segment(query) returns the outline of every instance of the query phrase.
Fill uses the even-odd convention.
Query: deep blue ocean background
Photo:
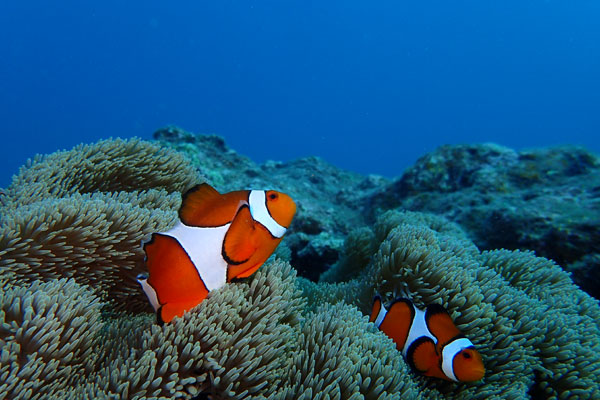
[[[269,159],[286,160],[315,154],[338,166],[363,173],[397,176],[420,156],[445,143],[494,142],[519,149],[568,143],[582,145],[600,153],[600,1],[435,1],[413,2],[383,1],[151,1],[85,1],[65,0],[57,2],[4,0],[0,4],[0,117],[3,144],[0,148],[0,187],[9,185],[10,178],[29,157],[112,136],[150,138],[155,129],[172,124],[197,133],[214,133],[224,136],[229,146],[259,162]]]

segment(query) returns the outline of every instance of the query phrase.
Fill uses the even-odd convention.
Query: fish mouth
[[[483,367],[479,367],[481,368],[476,368],[473,375],[477,377],[474,381],[477,381],[481,379],[485,376],[485,368]]]

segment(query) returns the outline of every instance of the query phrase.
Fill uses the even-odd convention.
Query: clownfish
[[[196,186],[184,194],[179,212],[179,221],[173,228],[165,232],[153,233],[151,239],[143,244],[146,265],[149,275],[139,274],[137,279],[157,314],[158,323],[168,322],[202,302],[210,291],[221,287],[235,278],[244,278],[253,274],[267,259],[279,244],[291,223],[296,210],[295,202],[286,194],[271,190],[251,190],[237,191],[221,194],[207,183]]]
[[[470,340],[465,337],[455,325],[445,308],[437,304],[430,305],[424,310],[419,309],[409,300],[405,298],[398,298],[391,303],[388,310],[384,306],[381,298],[378,294],[375,298],[369,322],[374,322],[376,326],[395,342],[397,349],[401,351],[410,366],[418,372],[426,376],[435,377],[456,382],[470,382],[482,379],[485,373],[482,357]]]

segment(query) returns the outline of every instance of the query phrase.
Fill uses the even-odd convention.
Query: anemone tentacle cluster
[[[383,214],[372,228],[361,228],[348,237],[345,256],[319,284],[299,277],[287,261],[271,260],[251,277],[213,291],[203,303],[168,325],[158,326],[141,290],[136,286],[135,275],[143,269],[140,241],[151,232],[166,229],[176,218],[180,192],[204,179],[182,155],[139,140],[108,140],[33,160],[12,182],[0,204],[0,399],[124,398],[139,399],[197,398],[208,393],[215,399],[485,399],[600,398],[600,308],[597,302],[574,285],[566,273],[553,262],[528,252],[500,250],[480,252],[458,226],[434,215],[394,211]],[[389,299],[398,295],[410,296],[418,305],[437,303],[447,308],[459,328],[477,345],[486,365],[486,378],[474,384],[458,384],[421,377],[410,370],[392,341],[367,321],[374,293]]]

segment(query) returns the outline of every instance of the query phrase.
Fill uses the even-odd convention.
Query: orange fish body
[[[413,369],[424,375],[457,382],[467,382],[481,380],[485,373],[482,358],[470,340],[465,337],[456,326],[445,309],[439,304],[430,305],[424,310],[418,309],[409,299],[399,298],[390,303],[389,309],[385,308],[380,297],[376,295],[370,319],[381,330],[395,342],[398,350],[402,352],[408,363]]]
[[[179,213],[180,221],[169,231],[153,234],[151,240],[144,244],[149,277],[139,275],[138,280],[157,314],[159,321],[168,322],[202,302],[210,291],[218,288],[235,278],[244,278],[253,274],[270,256],[282,239],[293,218],[296,208],[295,204],[289,196],[280,192],[257,190],[235,191],[221,195],[208,184],[202,184],[193,188],[184,195]]]

